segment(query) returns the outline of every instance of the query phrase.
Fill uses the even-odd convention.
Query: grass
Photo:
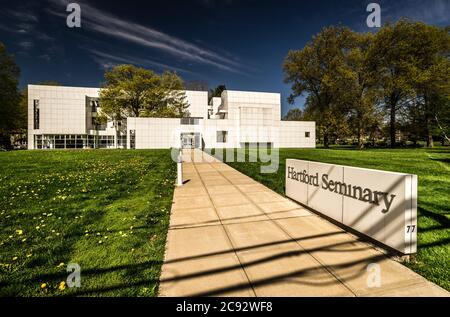
[[[8,152],[0,153],[0,296],[156,296],[158,289],[158,282],[163,258],[176,172],[176,167],[171,159],[169,150],[136,151],[99,151],[58,151]],[[81,268],[81,288],[70,288],[64,284],[68,275],[66,268],[68,263],[78,263]]]
[[[279,193],[284,195],[285,173],[285,163],[287,158],[307,160],[399,172],[414,174],[418,175],[418,251],[415,262],[406,264],[413,270],[442,287],[450,291],[450,149],[441,147],[433,149],[379,149],[359,150],[352,148],[314,149],[281,149],[279,153],[280,159],[280,165],[277,173],[265,174],[260,173],[261,162],[249,163],[239,163],[235,162],[228,164]],[[256,153],[251,149],[247,154],[254,157]]]

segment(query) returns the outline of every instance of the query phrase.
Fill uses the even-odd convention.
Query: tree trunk
[[[358,127],[358,147],[359,149],[363,149],[364,148],[363,135],[363,130],[359,125]]]
[[[430,127],[431,123],[431,119],[429,115],[427,113],[425,116],[425,124],[426,140],[427,148],[432,148],[434,147],[433,138]]]
[[[433,136],[429,134],[427,138],[427,146],[428,148],[432,148],[434,147]]]
[[[323,140],[324,138],[324,146],[325,148],[329,148],[329,138],[327,133],[324,133]]]
[[[431,124],[430,107],[428,95],[425,92],[424,96],[425,116],[425,128],[426,140],[426,144],[427,148],[431,148],[434,146],[433,141],[433,137],[431,131]]]
[[[390,144],[391,148],[394,148],[396,144],[396,104],[391,98],[390,113]]]

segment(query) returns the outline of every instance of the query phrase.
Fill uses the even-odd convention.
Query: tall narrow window
[[[39,129],[40,121],[40,113],[39,104],[39,100],[34,100],[34,128],[35,130]]]
[[[217,137],[216,142],[219,143],[227,143],[227,139],[228,133],[227,131],[217,131]]]
[[[134,130],[130,130],[130,149],[136,149],[136,131]]]
[[[91,112],[96,113],[97,111],[97,106],[95,100],[91,100]]]

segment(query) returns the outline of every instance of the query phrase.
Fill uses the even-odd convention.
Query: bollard
[[[178,158],[177,167],[177,186],[180,187],[183,185],[182,168],[182,150],[180,150]]]

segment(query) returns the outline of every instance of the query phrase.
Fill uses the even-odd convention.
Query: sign
[[[286,160],[286,195],[291,198],[310,208],[376,240],[404,254],[411,254],[416,253],[417,247],[417,176],[413,175],[329,164],[298,160]]]

